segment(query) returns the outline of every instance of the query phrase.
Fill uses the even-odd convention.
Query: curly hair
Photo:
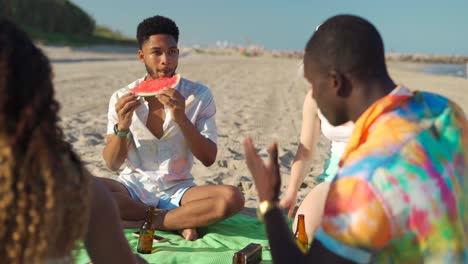
[[[0,227],[0,259],[6,263],[42,263],[48,258],[60,258],[71,259],[71,252],[75,247],[76,241],[84,237],[89,215],[89,190],[90,177],[79,158],[64,139],[63,131],[58,125],[59,104],[54,98],[51,67],[48,59],[32,42],[27,35],[10,22],[0,19]]]
[[[137,38],[140,49],[145,42],[153,35],[161,34],[165,34],[173,36],[176,42],[178,42],[179,36],[179,29],[174,21],[166,17],[157,15],[149,18],[144,19],[137,27]]]

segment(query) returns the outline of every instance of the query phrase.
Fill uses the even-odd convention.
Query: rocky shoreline
[[[428,63],[451,64],[463,64],[468,63],[468,56],[462,55],[439,55],[417,54],[407,54],[391,53],[386,55],[386,59],[389,61],[400,61],[407,62]]]
[[[248,57],[254,57],[263,56],[279,58],[302,59],[304,52],[302,51],[276,50],[261,49],[254,47],[248,47],[246,48],[198,48],[191,50],[196,53],[218,55],[230,55],[239,54]],[[406,62],[425,63],[448,64],[463,64],[468,63],[468,55],[443,55],[421,54],[388,53],[385,58],[389,61],[397,61]]]

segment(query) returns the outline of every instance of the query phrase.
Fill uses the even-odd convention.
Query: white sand
[[[266,149],[273,140],[279,141],[281,169],[283,177],[283,189],[289,176],[291,164],[298,144],[301,122],[302,103],[305,95],[309,89],[302,80],[297,78],[297,68],[299,61],[295,59],[263,57],[248,58],[235,55],[223,56],[192,54],[186,54],[179,61],[179,72],[183,77],[203,83],[211,88],[217,105],[218,145],[217,163],[207,169],[197,161],[193,171],[197,184],[228,184],[239,186],[246,196],[246,206],[245,213],[253,214],[256,204],[256,192],[245,164],[241,141],[247,135],[252,136],[262,154],[266,156]],[[58,47],[43,47],[47,54],[52,59],[55,76],[54,82],[58,99],[62,106],[61,115],[67,139],[71,142],[94,175],[102,177],[116,177],[116,173],[109,171],[105,166],[101,155],[105,137],[109,97],[116,90],[144,75],[144,67],[137,59],[136,52],[129,48],[98,47],[76,50]],[[445,95],[461,105],[466,113],[468,109],[468,80],[454,77],[434,76],[415,72],[401,63],[392,62],[389,66],[391,75],[399,83],[403,83],[412,89],[434,91]],[[311,170],[302,187],[299,196],[300,200],[314,184],[313,177],[321,173],[321,167],[327,155],[328,141],[321,137]]]

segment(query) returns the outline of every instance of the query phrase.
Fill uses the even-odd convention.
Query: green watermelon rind
[[[155,92],[137,92],[133,91],[135,89],[139,87],[137,86],[131,89],[137,96],[142,97],[148,97],[157,96],[155,95],[159,94],[160,90],[167,88],[176,88],[179,83],[181,78],[179,73],[173,76],[175,76],[177,77],[176,82],[172,85],[168,87],[161,88],[161,89]],[[172,76],[171,78],[173,78]]]

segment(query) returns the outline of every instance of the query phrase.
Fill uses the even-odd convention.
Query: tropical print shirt
[[[468,142],[465,116],[462,110],[447,98],[427,92],[413,92],[400,85],[390,94],[382,98],[365,111],[357,121],[349,143],[340,162],[340,168],[332,184],[327,200],[321,227],[316,234],[316,238],[331,251],[348,259],[362,263],[468,263],[468,205],[467,154]]]

